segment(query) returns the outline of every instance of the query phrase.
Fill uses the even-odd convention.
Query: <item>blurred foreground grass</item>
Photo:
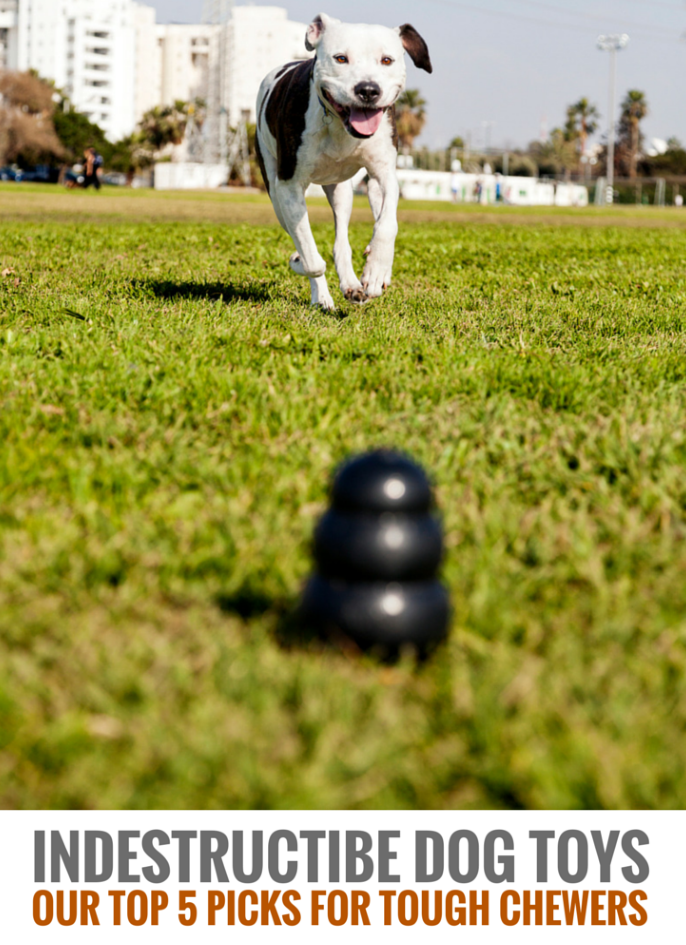
[[[309,310],[307,284],[286,269],[291,246],[262,197],[60,194],[35,187],[0,187],[0,803],[5,807],[527,807],[683,807],[686,803],[686,342],[686,217],[675,211],[504,212],[404,205],[393,287],[383,300],[331,316]],[[308,542],[336,462],[350,453],[386,443],[408,450],[433,472],[447,531],[445,574],[456,610],[450,640],[425,664],[388,667],[317,645],[289,647],[280,644],[279,626],[309,570]],[[329,261],[334,230],[323,207],[314,208],[316,238]],[[351,237],[359,266],[369,234],[368,211],[359,208]]]

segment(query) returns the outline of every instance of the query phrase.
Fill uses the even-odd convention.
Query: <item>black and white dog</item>
[[[433,71],[426,43],[410,24],[394,29],[378,26],[344,24],[321,13],[308,27],[305,43],[307,49],[317,51],[314,58],[277,68],[263,80],[257,99],[257,156],[278,220],[292,238],[297,251],[289,259],[292,270],[310,279],[312,304],[329,310],[335,307],[325,279],[326,264],[317,249],[308,220],[305,193],[311,182],[322,185],[333,210],[336,230],[334,260],[344,297],[357,303],[380,296],[391,281],[397,225],[398,184],[396,174],[397,139],[393,108],[406,83],[405,51],[419,69]],[[353,201],[352,177],[364,167],[369,175],[368,193],[375,223],[361,282],[354,272],[348,230]]]

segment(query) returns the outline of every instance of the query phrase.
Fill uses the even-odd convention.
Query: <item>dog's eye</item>
[[[392,65],[394,61],[391,57],[387,56],[386,56],[382,58],[381,63],[386,66],[388,66]]]
[[[339,55],[334,57],[336,62],[340,63],[341,64],[347,64],[349,61],[347,56],[343,55]]]

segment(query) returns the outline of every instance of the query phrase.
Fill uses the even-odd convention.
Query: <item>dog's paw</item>
[[[336,306],[332,297],[328,294],[324,295],[321,293],[317,299],[313,299],[311,303],[312,307],[316,307],[326,312],[334,311],[336,310]]]
[[[327,312],[334,311],[336,307],[325,280],[311,283],[311,305]]]
[[[368,299],[363,286],[361,284],[356,287],[351,287],[345,290],[344,291],[344,296],[346,300],[355,303],[365,303]]]
[[[385,289],[389,287],[391,283],[392,270],[389,268],[383,268],[368,265],[362,275],[362,284],[365,290],[365,294],[368,299],[380,297]]]

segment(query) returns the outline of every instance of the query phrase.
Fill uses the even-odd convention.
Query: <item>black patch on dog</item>
[[[400,36],[403,46],[417,68],[422,69],[432,74],[433,69],[427,45],[424,40],[411,24],[404,24],[399,29]]]
[[[279,79],[285,73],[294,67],[294,63],[288,63],[281,67],[276,74],[275,79]]]
[[[315,40],[319,37],[324,30],[324,24],[322,20],[321,15],[317,15],[306,31],[305,46],[308,51],[313,51],[316,45],[312,45],[309,38],[311,32],[315,34]]]
[[[264,184],[269,195],[270,193],[270,186],[263,157],[259,143],[259,135],[255,134],[255,149],[257,161],[261,172]]]
[[[308,59],[289,69],[278,78],[271,90],[265,111],[267,125],[277,144],[277,174],[279,179],[285,181],[293,178],[297,164],[297,154],[301,144],[306,124],[306,116],[309,104],[311,79],[315,64],[315,59]]]

